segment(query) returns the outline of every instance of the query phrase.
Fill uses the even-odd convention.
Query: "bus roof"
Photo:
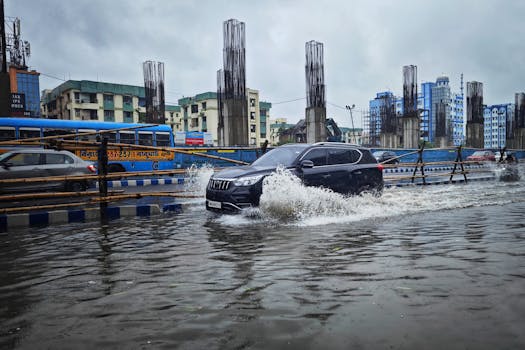
[[[0,117],[0,126],[19,127],[32,127],[55,128],[87,129],[103,130],[145,126],[149,124],[131,123],[105,122],[97,121],[85,121],[67,120],[55,119],[33,118],[22,118]],[[142,131],[161,131],[170,132],[171,130],[170,126],[168,125],[159,124],[158,126],[145,127],[140,129]]]

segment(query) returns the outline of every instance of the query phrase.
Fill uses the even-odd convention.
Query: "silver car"
[[[84,175],[97,173],[94,164],[85,161],[68,151],[60,151],[49,149],[35,149],[17,149],[0,155],[0,180],[11,179],[73,175]],[[82,191],[88,189],[90,182],[87,180],[78,180],[74,181],[62,181],[40,182],[16,183],[4,183],[0,182],[0,192],[25,191],[59,190],[74,191]]]

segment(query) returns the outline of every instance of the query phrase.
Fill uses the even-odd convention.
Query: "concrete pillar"
[[[484,127],[483,123],[474,123],[470,122],[472,123],[467,123],[466,132],[466,146],[474,148],[484,148]]]
[[[326,109],[321,107],[308,107],[305,112],[306,116],[306,125],[307,139],[307,143],[323,142],[327,140],[326,129]]]
[[[404,148],[418,148],[419,144],[419,132],[420,134],[419,117],[402,117],[403,133],[403,138]]]
[[[246,99],[229,99],[224,101],[223,111],[224,115],[224,139],[223,146],[248,146],[249,142],[248,122],[247,103]]]
[[[397,134],[393,133],[381,133],[380,136],[381,147],[384,148],[399,148],[400,144],[399,137]]]

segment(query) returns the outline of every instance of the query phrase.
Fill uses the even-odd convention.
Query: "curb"
[[[168,178],[166,179],[147,179],[125,180],[116,180],[108,181],[108,188],[132,187],[137,187],[155,185],[185,184],[185,178]],[[94,188],[98,188],[98,182],[95,182]]]
[[[100,208],[90,208],[86,209],[77,209],[49,211],[43,211],[28,213],[0,214],[0,232],[5,232],[12,228],[31,227],[42,227],[56,224],[60,224],[95,221],[100,219]],[[147,217],[161,214],[161,212],[165,212],[181,213],[183,209],[183,205],[176,203],[171,203],[162,205],[162,211],[158,204],[138,205],[131,205],[108,207],[105,212],[109,221],[125,217],[137,216],[142,217]]]
[[[389,184],[385,183],[384,187],[387,188],[399,187],[416,186],[442,185],[447,184],[454,184],[465,183],[465,179],[459,179],[457,180],[442,180],[423,183],[424,182],[410,183],[412,182],[402,183],[391,183]],[[479,181],[487,181],[494,180],[497,178],[494,176],[488,176],[490,177],[485,177],[473,178],[467,179],[468,182]]]
[[[393,169],[385,168],[382,173],[399,173],[408,172],[412,172],[416,169],[413,167],[410,168],[406,167],[401,167]],[[444,167],[426,167],[424,168],[425,172],[430,171],[446,171],[450,170],[451,171],[453,170],[453,166],[448,166]],[[480,165],[475,165],[473,166],[465,166],[466,169],[474,169],[487,168],[486,166]],[[455,169],[458,170],[458,168]]]

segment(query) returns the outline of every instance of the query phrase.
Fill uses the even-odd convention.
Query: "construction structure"
[[[165,124],[165,106],[164,75],[164,63],[160,62],[147,61],[143,63],[144,82],[146,105],[146,116],[145,121],[146,123],[161,124]]]
[[[525,92],[520,92],[515,94],[515,99],[514,122],[514,128],[512,131],[512,140],[511,147],[517,149],[525,149]]]
[[[7,72],[7,54],[5,24],[4,8],[4,4],[3,0],[0,0],[0,33],[1,59],[0,82],[0,116],[10,116],[11,111],[10,108],[11,101],[10,86],[10,81],[9,76]]]
[[[403,66],[403,105],[402,128],[403,136],[402,134],[403,146],[406,148],[418,148],[420,135],[420,121],[418,109],[417,74],[417,66],[413,65]]]
[[[483,104],[483,84],[480,82],[473,81],[471,82],[467,82],[467,114],[466,137],[466,146],[476,148],[484,148],[484,127]]]
[[[381,147],[388,148],[396,148],[400,147],[399,126],[399,121],[396,115],[395,98],[393,94],[389,92],[378,93],[376,99],[378,103],[378,110],[373,114],[378,114],[379,118],[380,131],[379,138]]]
[[[305,112],[306,134],[306,143],[312,143],[319,142],[327,140],[326,127],[326,101],[324,75],[324,52],[322,43],[313,40],[305,43],[306,62],[305,66],[306,82],[306,96],[307,104]]]
[[[223,69],[217,72],[217,84],[218,106],[219,113],[218,128],[219,146],[245,146],[249,144],[248,119],[248,109],[246,97],[245,27],[245,23],[235,19],[231,19],[223,23]]]

